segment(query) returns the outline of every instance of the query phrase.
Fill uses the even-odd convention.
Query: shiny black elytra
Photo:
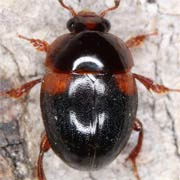
[[[103,166],[108,164],[115,159],[127,142],[136,116],[137,102],[137,94],[130,95],[126,95],[121,91],[119,89],[114,79],[113,75],[107,74],[83,74],[85,75],[73,73],[71,76],[71,80],[66,90],[62,93],[53,95],[48,92],[43,90],[41,93],[41,104],[42,114],[49,143],[56,154],[62,158],[66,163],[74,168],[82,170],[92,170],[101,168]]]
[[[59,0],[60,4],[65,8],[69,10],[73,16],[67,23],[67,27],[70,32],[58,38],[51,44],[38,39],[30,39],[20,35],[19,37],[29,41],[37,50],[46,52],[47,55],[45,63],[47,71],[43,78],[34,80],[23,85],[19,88],[0,93],[1,97],[7,95],[11,97],[18,98],[27,92],[38,83],[42,83],[41,90],[41,108],[45,129],[40,146],[40,151],[38,161],[38,176],[39,180],[46,180],[43,169],[43,154],[51,148],[60,158],[70,166],[77,169],[90,171],[99,169],[113,161],[125,146],[128,140],[132,130],[139,131],[139,135],[137,144],[126,159],[132,161],[134,174],[138,180],[140,180],[136,163],[136,159],[141,149],[143,137],[143,128],[141,122],[136,118],[136,114],[138,102],[136,84],[135,80],[139,80],[147,89],[159,93],[163,93],[171,91],[180,92],[180,90],[170,89],[162,85],[155,84],[152,80],[143,76],[136,74],[130,72],[134,64],[129,48],[140,45],[148,36],[157,34],[156,32],[151,34],[141,35],[124,42],[113,34],[107,33],[110,29],[110,23],[104,17],[106,14],[119,6],[120,0],[114,0],[115,6],[103,11],[98,15],[92,12],[87,12],[83,11],[76,13],[72,8],[68,6],[61,0]]]

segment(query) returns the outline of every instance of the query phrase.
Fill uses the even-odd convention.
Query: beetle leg
[[[42,51],[47,52],[49,47],[49,44],[45,41],[39,40],[41,39],[36,39],[28,38],[24,36],[20,35],[18,35],[19,38],[29,41],[38,51]]]
[[[140,35],[133,37],[126,41],[126,45],[130,48],[132,48],[140,46],[145,40],[145,39],[149,37],[149,36],[156,35],[158,34],[156,30],[155,32],[147,34]]]
[[[172,91],[173,92],[180,92],[180,89],[173,89],[166,87],[162,85],[156,84],[153,82],[154,81],[148,78],[137,74],[133,74],[134,78],[138,80],[145,86],[147,90],[151,90],[155,92],[160,94],[161,93],[167,93]]]
[[[40,150],[38,160],[38,167],[37,171],[39,180],[46,180],[46,179],[43,168],[43,159],[44,153],[48,151],[50,149],[50,145],[47,138],[46,134],[44,133],[42,137],[41,143],[40,146]]]
[[[138,170],[136,162],[136,158],[137,158],[140,152],[142,147],[143,137],[143,126],[141,122],[137,119],[136,119],[135,123],[134,121],[133,130],[140,132],[139,133],[139,135],[137,144],[134,149],[133,149],[129,155],[126,159],[127,160],[131,160],[131,161],[133,165],[133,170],[134,174],[137,179],[138,180],[140,180],[139,173],[138,175]]]
[[[0,92],[0,96],[8,96],[14,98],[18,98],[20,97],[31,90],[31,88],[35,87],[34,86],[42,81],[41,79],[38,79],[31,81],[27,83],[26,83],[19,88],[15,89],[12,89],[4,92]]]

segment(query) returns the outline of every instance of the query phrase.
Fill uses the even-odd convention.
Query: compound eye
[[[104,18],[103,24],[105,28],[105,31],[108,32],[110,30],[111,26],[109,21],[105,19]]]
[[[71,19],[67,22],[67,28],[68,28],[70,32],[75,33],[73,32],[77,33],[82,31],[86,29],[85,25],[84,24],[79,18],[75,17]]]
[[[109,31],[111,26],[108,20],[104,19],[100,19],[102,20],[96,24],[96,29],[95,30],[102,32],[108,32]]]
[[[70,19],[67,23],[67,27],[70,32],[74,32],[75,30],[75,22],[73,17],[72,19]]]

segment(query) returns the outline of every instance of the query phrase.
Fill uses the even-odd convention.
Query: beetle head
[[[103,11],[98,15],[96,13],[87,11],[81,11],[78,13],[75,12],[73,8],[64,4],[63,0],[59,0],[60,4],[66,9],[70,11],[73,16],[67,23],[67,28],[68,28],[70,32],[74,32],[75,33],[80,32],[86,30],[92,30],[96,31],[105,32],[109,31],[110,27],[110,25],[109,21],[103,18],[108,12],[113,10],[117,8],[118,8],[119,4],[120,4],[120,0],[114,0],[114,6]]]
[[[77,33],[85,30],[89,30],[96,31],[105,32],[109,31],[110,27],[110,24],[108,20],[104,19],[104,18],[99,16],[92,12],[80,11],[77,15],[70,19],[67,23],[67,27],[71,33],[72,32]]]

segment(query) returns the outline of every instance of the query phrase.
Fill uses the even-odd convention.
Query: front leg
[[[158,34],[156,31],[152,33],[139,35],[131,38],[125,42],[128,47],[130,48],[134,48],[140,46],[145,40],[146,39],[150,36],[157,35]]]
[[[180,89],[173,89],[166,87],[165,86],[154,83],[154,81],[148,78],[141,75],[136,74],[134,73],[133,75],[135,79],[139,80],[146,88],[147,90],[151,90],[157,93],[161,94],[161,93],[176,92],[180,92]]]
[[[42,51],[47,52],[49,47],[49,44],[45,41],[38,39],[28,38],[24,36],[20,35],[18,35],[19,38],[29,41],[38,51]]]

